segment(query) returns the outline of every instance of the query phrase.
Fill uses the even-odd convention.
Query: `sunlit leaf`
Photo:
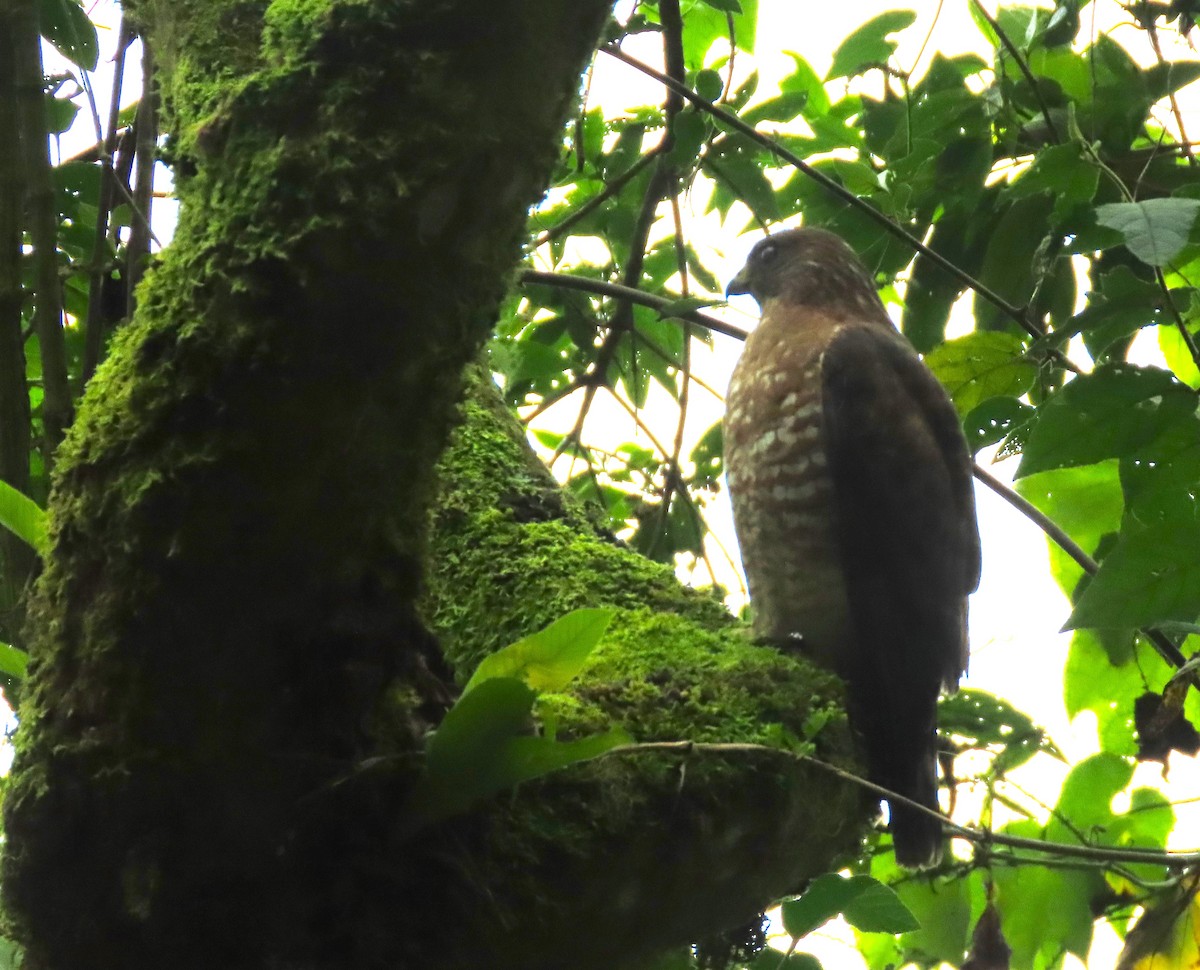
[[[1121,233],[1127,248],[1141,261],[1153,266],[1162,266],[1174,258],[1184,247],[1200,210],[1200,200],[1185,198],[1155,198],[1137,202],[1108,203],[1096,207],[1097,222]]]
[[[899,43],[889,38],[894,34],[912,25],[916,19],[916,12],[909,10],[894,10],[878,15],[850,34],[835,51],[832,64],[826,76],[827,81],[842,77],[851,77],[873,67],[885,65],[895,51]]]
[[[23,678],[26,674],[29,658],[26,652],[7,643],[0,642],[0,674],[5,674],[18,679]]]
[[[39,24],[42,35],[65,57],[83,70],[94,71],[97,65],[99,51],[96,30],[78,0],[39,0]]]
[[[569,742],[559,742],[536,735],[531,711],[537,693],[521,681],[507,677],[492,677],[461,697],[448,713],[430,740],[423,774],[419,777],[406,807],[405,818],[413,829],[465,811],[478,801],[521,783],[596,757],[630,739],[619,729]]]
[[[31,499],[5,482],[0,481],[0,525],[15,534],[40,554],[45,554],[48,540],[46,513]]]
[[[1025,347],[1020,339],[1008,333],[977,331],[964,337],[945,342],[927,355],[924,361],[947,389],[960,415],[966,415],[986,400],[998,396],[1018,397],[1029,389],[1036,375],[1036,367],[1025,358]]]
[[[579,673],[591,652],[605,632],[614,614],[611,609],[577,609],[563,616],[541,631],[508,646],[485,658],[479,665],[464,689],[465,695],[492,678],[517,678],[535,691],[553,691],[562,689]]]

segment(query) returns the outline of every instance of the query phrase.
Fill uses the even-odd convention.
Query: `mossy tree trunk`
[[[139,312],[96,375],[60,457],[52,501],[53,545],[30,615],[34,660],[22,707],[17,760],[6,796],[5,913],[33,968],[560,966],[568,940],[584,948],[568,962],[603,967],[745,917],[854,839],[859,796],[775,759],[696,761],[683,784],[675,760],[614,759],[552,778],[407,840],[400,815],[427,734],[444,711],[448,683],[487,651],[577,605],[618,605],[624,612],[576,694],[557,700],[567,732],[620,719],[638,738],[757,739],[772,720],[799,728],[837,689],[793,660],[743,642],[714,603],[681,591],[671,576],[599,536],[543,475],[481,382],[444,470],[432,544],[426,545],[435,463],[448,438],[465,368],[486,336],[516,257],[527,208],[545,186],[580,70],[607,12],[608,1],[131,0],[128,6],[156,48],[183,213],[174,243],[139,295]],[[431,562],[428,596],[418,604],[426,560]]]

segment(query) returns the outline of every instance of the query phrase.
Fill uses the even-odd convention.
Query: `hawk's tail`
[[[944,839],[941,821],[907,804],[889,800],[890,827],[897,863],[908,868],[923,868],[937,865],[942,858]],[[906,791],[897,789],[919,804],[940,814],[936,795],[937,791],[936,774],[927,770],[921,772],[917,791]]]

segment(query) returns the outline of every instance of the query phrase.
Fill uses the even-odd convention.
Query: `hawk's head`
[[[778,232],[758,242],[751,251],[744,267],[729,283],[725,295],[749,293],[763,307],[773,298],[797,305],[827,309],[842,309],[867,319],[885,314],[871,278],[853,251],[842,239],[830,232],[814,228],[801,228]]]

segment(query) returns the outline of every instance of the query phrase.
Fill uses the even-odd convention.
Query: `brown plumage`
[[[775,642],[792,642],[847,681],[850,718],[863,742],[872,781],[937,810],[936,705],[940,689],[954,690],[967,665],[966,598],[979,584],[980,556],[969,455],[955,411],[944,390],[892,325],[863,266],[842,239],[820,229],[782,231],[758,243],[726,293],[749,293],[760,303],[762,321],[748,339],[730,384],[725,421],[725,460],[757,635]],[[936,864],[943,845],[938,821],[897,802],[889,806],[896,859],[907,867]]]

